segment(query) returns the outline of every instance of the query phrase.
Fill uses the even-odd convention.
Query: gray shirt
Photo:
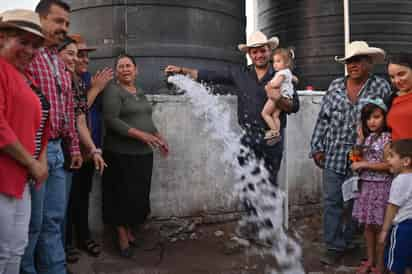
[[[137,139],[131,137],[127,134],[130,128],[134,128],[149,133],[156,133],[157,131],[152,119],[152,107],[141,90],[138,90],[136,94],[132,94],[117,84],[112,83],[104,90],[103,97],[103,116],[106,132],[104,139],[104,149],[123,154],[147,154],[152,153],[152,149],[148,145]]]

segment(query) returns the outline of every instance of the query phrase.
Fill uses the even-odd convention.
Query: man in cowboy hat
[[[271,175],[269,179],[272,184],[276,185],[276,180],[282,157],[283,147],[283,142],[280,142],[273,146],[268,146],[264,140],[264,134],[268,127],[260,115],[268,96],[280,97],[280,91],[267,88],[268,92],[265,91],[265,86],[272,78],[275,72],[270,64],[270,60],[273,50],[278,46],[279,42],[277,36],[269,39],[260,31],[256,31],[249,36],[246,44],[242,44],[238,45],[239,50],[249,56],[253,64],[247,67],[231,67],[223,68],[219,71],[213,71],[201,69],[195,69],[171,65],[167,66],[165,70],[165,74],[183,74],[188,75],[195,80],[200,81],[231,84],[236,86],[238,98],[238,121],[241,127],[245,130],[245,134],[242,139],[242,144],[250,148],[258,160],[263,159],[265,166]],[[281,99],[281,107],[283,111],[281,115],[281,133],[283,133],[286,123],[286,113],[293,113],[298,111],[299,107],[299,101],[296,92],[293,100],[289,101],[285,99]],[[252,155],[239,155],[239,161],[242,166]]]
[[[47,148],[47,154],[49,170],[49,176],[45,184],[38,189],[32,189],[32,211],[29,232],[29,242],[21,263],[21,273],[41,273],[66,274],[65,253],[62,240],[62,226],[64,221],[67,203],[66,198],[67,185],[65,172],[63,168],[63,155],[61,144],[63,139],[68,140],[71,157],[71,167],[75,169],[79,168],[83,162],[80,152],[78,134],[76,129],[72,88],[70,75],[66,72],[64,62],[58,57],[57,46],[64,41],[68,31],[70,6],[61,0],[41,0],[37,5],[35,11],[39,14],[42,30],[46,38],[44,47],[40,49],[27,69],[31,74],[50,103],[50,137]]]
[[[371,73],[374,63],[384,62],[385,52],[379,48],[369,47],[365,41],[354,41],[349,44],[348,54],[342,58],[335,57],[336,61],[346,65],[348,75],[332,81],[323,100],[313,133],[311,143],[311,156],[317,166],[323,169],[323,198],[324,214],[323,218],[324,238],[327,250],[320,261],[326,264],[335,264],[342,255],[344,251],[354,247],[351,243],[352,234],[351,213],[352,204],[343,204],[341,185],[350,174],[349,168],[348,153],[356,142],[357,134],[356,130],[363,104],[361,98],[381,98],[390,93],[390,86],[386,80]],[[344,216],[347,216],[346,225],[344,223]]]

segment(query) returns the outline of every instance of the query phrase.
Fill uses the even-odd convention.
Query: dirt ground
[[[132,258],[126,259],[119,257],[113,238],[108,235],[103,236],[103,252],[97,259],[82,253],[80,261],[75,264],[69,265],[69,269],[76,274],[214,274],[264,274],[268,266],[273,264],[273,259],[252,254],[246,248],[233,250],[229,255],[226,246],[235,231],[236,222],[231,222],[205,225],[201,224],[197,225],[190,237],[182,237],[178,236],[161,241],[159,226],[148,225],[142,233],[143,240],[141,246],[135,249],[135,253]],[[318,261],[322,253],[321,232],[321,221],[320,214],[290,220],[290,228],[299,234],[303,240],[304,268],[307,274],[328,274],[355,273],[356,267],[363,256],[362,247],[347,254],[337,266],[331,267],[324,266]]]

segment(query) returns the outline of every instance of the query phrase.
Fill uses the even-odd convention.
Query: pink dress
[[[384,219],[385,211],[389,195],[392,178],[391,174],[387,172],[383,172],[363,170],[360,175],[361,192],[359,196],[354,202],[353,215],[360,223],[382,225]],[[384,132],[377,136],[374,132],[366,138],[364,143],[365,147],[363,153],[364,160],[374,163],[384,161],[384,146],[391,141],[391,136],[389,132]]]

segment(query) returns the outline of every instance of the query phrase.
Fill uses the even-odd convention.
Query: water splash
[[[251,153],[250,149],[241,144],[241,133],[234,131],[230,125],[231,120],[228,105],[219,100],[218,95],[212,95],[210,89],[182,75],[169,76],[168,81],[173,84],[181,91],[185,91],[193,106],[194,115],[208,121],[204,129],[213,138],[223,144],[223,151],[221,159],[222,163],[231,165],[236,176],[235,193],[242,201],[248,205],[250,214],[243,216],[239,223],[239,230],[252,226],[254,231],[252,236],[260,243],[256,248],[261,255],[269,255],[276,258],[278,269],[267,269],[268,274],[282,273],[287,274],[299,274],[304,272],[301,262],[302,258],[302,251],[297,242],[286,234],[283,225],[283,213],[284,193],[279,188],[272,185],[268,180],[269,174],[264,165],[263,161],[258,160],[253,156],[248,160],[246,165],[240,166],[237,159],[239,152],[246,155]]]

